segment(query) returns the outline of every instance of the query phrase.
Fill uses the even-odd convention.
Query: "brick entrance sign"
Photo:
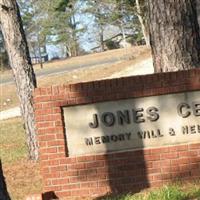
[[[116,194],[128,192],[136,192],[149,187],[155,187],[170,182],[181,180],[194,180],[200,177],[200,69],[193,70],[113,79],[44,88],[35,89],[34,101],[38,138],[40,149],[40,166],[43,179],[43,193],[52,194],[55,198],[68,199],[88,197],[92,198],[99,197],[109,194]]]

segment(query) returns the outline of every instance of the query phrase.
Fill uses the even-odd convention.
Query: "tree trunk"
[[[2,164],[0,159],[0,200],[10,200],[10,197],[7,190],[7,187],[3,173]]]
[[[197,14],[199,26],[200,28],[200,1],[199,0],[195,3],[197,3]]]
[[[123,42],[122,41],[123,48],[126,48],[127,46],[126,35],[124,27],[124,24],[121,20],[120,23],[121,24],[120,27],[122,35],[122,40]]]
[[[149,29],[147,21],[147,13],[146,15],[147,9],[146,10],[147,5],[145,4],[147,4],[145,0],[136,0],[137,15],[140,23],[141,25],[142,31],[146,44],[146,45],[150,46],[150,38],[149,38],[150,36]]]
[[[41,49],[40,38],[39,33],[37,36],[38,46],[39,60],[41,70],[43,67],[43,62],[42,58]]]
[[[104,33],[103,28],[100,24],[99,32],[100,46],[100,51],[103,52],[105,51],[104,40]]]
[[[200,43],[199,28],[197,20],[196,5],[196,0],[176,0],[172,1],[166,0],[149,0],[149,7],[150,29],[150,41],[152,50],[154,66],[155,72],[161,72],[183,70],[194,68],[200,66]]]
[[[17,91],[20,101],[21,108],[21,112],[24,120],[25,128],[27,136],[27,142],[29,150],[30,159],[34,160],[38,159],[38,145],[36,140],[36,136],[34,114],[32,98],[32,93],[36,85],[36,80],[34,72],[32,66],[26,39],[24,32],[19,10],[16,0],[0,0],[0,16],[1,26],[4,37],[7,50],[9,57],[10,63],[14,77],[15,83],[16,83]]]

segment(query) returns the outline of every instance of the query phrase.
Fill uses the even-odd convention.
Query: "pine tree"
[[[149,0],[149,11],[150,33],[150,42],[152,50],[155,72],[161,72],[183,70],[194,68],[200,66],[200,42],[199,27],[197,19],[196,5],[196,1],[182,0],[167,1],[165,0]]]
[[[6,47],[8,54],[16,85],[18,94],[20,101],[21,111],[23,118],[26,132],[27,136],[27,141],[29,152],[30,159],[37,160],[38,158],[38,144],[36,138],[35,121],[34,117],[33,100],[33,94],[32,96],[33,91],[36,86],[36,80],[34,72],[32,66],[27,43],[25,35],[17,2],[14,0],[0,0],[0,15],[1,27],[2,31],[5,41]]]

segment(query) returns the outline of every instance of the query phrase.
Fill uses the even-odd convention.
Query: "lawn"
[[[23,200],[26,195],[34,193],[41,193],[41,187],[42,183],[41,178],[39,174],[39,164],[31,162],[27,158],[27,150],[25,134],[20,118],[15,118],[17,119],[13,119],[2,121],[0,121],[0,158],[2,163],[4,176],[6,179],[7,187],[12,200]]]
[[[109,197],[100,199],[103,200],[200,200],[200,183],[198,180],[195,184],[195,182],[191,183],[178,183],[174,184],[166,185],[158,189],[153,189],[145,191],[142,192],[134,195],[130,194],[125,195],[121,196]]]

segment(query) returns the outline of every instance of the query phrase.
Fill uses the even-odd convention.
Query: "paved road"
[[[70,72],[74,70],[81,69],[81,68],[85,68],[97,65],[107,64],[111,64],[121,60],[120,58],[108,58],[102,61],[95,61],[83,64],[67,64],[66,67],[54,68],[50,68],[44,69],[41,71],[36,71],[36,75],[37,79],[39,77],[53,75],[65,73]],[[1,76],[0,81],[0,85],[4,85],[14,83],[12,76],[8,77],[5,77]]]

